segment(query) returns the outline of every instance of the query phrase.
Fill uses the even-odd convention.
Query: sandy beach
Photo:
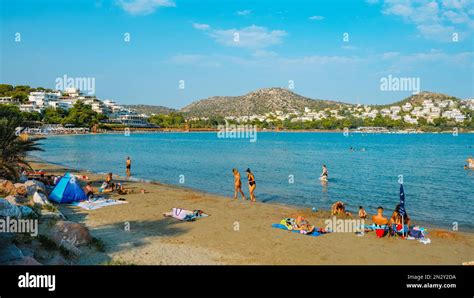
[[[430,244],[424,244],[414,240],[406,240],[391,237],[377,238],[374,232],[367,233],[362,237],[352,233],[329,233],[316,238],[273,228],[272,224],[280,222],[283,218],[304,215],[312,224],[323,228],[325,220],[331,217],[328,211],[312,212],[309,208],[301,209],[283,205],[235,200],[229,197],[222,197],[180,187],[154,183],[130,181],[121,177],[114,177],[135,193],[121,196],[114,194],[112,198],[125,198],[128,204],[110,206],[90,211],[67,205],[59,205],[60,209],[69,220],[85,224],[90,230],[92,235],[105,243],[105,253],[89,248],[83,248],[78,264],[105,264],[111,262],[140,265],[168,265],[223,264],[234,265],[243,264],[266,265],[399,265],[407,264],[416,265],[452,264],[460,265],[464,262],[474,261],[474,235],[470,233],[449,231],[437,229],[429,229]],[[169,211],[173,207],[203,210],[211,216],[191,222],[181,222],[171,218],[164,218],[162,213]],[[66,170],[82,175],[87,175],[95,188],[99,187],[104,178],[102,175],[76,171],[59,166],[36,161],[31,164],[35,170],[42,169],[50,173],[62,175]],[[415,225],[418,219],[412,218]],[[143,188],[147,193],[140,193]]]

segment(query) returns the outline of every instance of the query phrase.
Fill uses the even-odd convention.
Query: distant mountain
[[[141,114],[145,114],[149,116],[153,114],[168,114],[172,112],[177,112],[177,110],[162,106],[148,105],[123,105],[124,107],[128,109],[133,110]]]
[[[252,92],[242,96],[216,96],[194,102],[180,110],[188,117],[232,116],[241,117],[239,116],[260,115],[271,112],[280,111],[287,113],[300,112],[304,111],[305,107],[316,110],[321,110],[327,108],[336,108],[347,104],[333,101],[323,100],[315,100],[302,96],[283,88],[264,88]]]
[[[317,111],[323,110],[327,108],[332,109],[338,109],[348,107],[354,107],[357,105],[329,100],[313,99],[302,96],[283,88],[263,88],[241,96],[216,96],[196,101],[181,109],[177,110],[161,106],[145,105],[126,105],[125,107],[147,115],[158,114],[168,114],[172,112],[182,112],[186,118],[198,117],[196,118],[219,116],[225,117],[229,116],[238,117],[264,114],[279,111],[286,113],[302,112],[307,108]],[[379,110],[393,106],[401,106],[408,102],[415,106],[421,106],[425,100],[431,100],[435,103],[450,99],[458,105],[462,100],[449,95],[424,91],[394,103],[381,105],[372,105],[372,107]]]

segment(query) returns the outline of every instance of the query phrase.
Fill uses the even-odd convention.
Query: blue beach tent
[[[85,193],[81,187],[77,178],[70,174],[71,173],[66,173],[59,181],[51,193],[49,197],[51,201],[58,203],[69,203],[86,200],[87,198]]]

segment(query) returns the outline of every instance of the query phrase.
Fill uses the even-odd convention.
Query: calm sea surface
[[[170,184],[180,184],[180,175],[184,175],[184,186],[231,197],[233,193],[233,183],[232,168],[236,167],[241,172],[244,192],[248,196],[245,171],[248,167],[254,172],[257,184],[256,197],[261,201],[328,209],[335,200],[343,200],[350,211],[357,212],[358,206],[362,205],[372,214],[378,205],[383,205],[388,217],[399,200],[399,175],[403,175],[407,210],[413,221],[451,228],[454,222],[458,222],[459,230],[474,231],[474,171],[462,169],[467,157],[474,154],[474,134],[460,134],[456,136],[449,134],[352,134],[346,137],[341,133],[258,133],[257,142],[252,142],[248,139],[222,139],[217,137],[217,133],[168,133],[132,134],[127,136],[121,134],[99,135],[53,136],[41,142],[45,152],[34,153],[44,160],[94,172],[112,172],[122,176],[125,174],[125,157],[132,157],[132,174],[137,178],[155,180]],[[329,182],[325,186],[318,180],[322,164],[327,164],[329,172]],[[350,147],[357,149],[351,152]]]

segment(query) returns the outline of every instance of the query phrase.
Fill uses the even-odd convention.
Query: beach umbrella
[[[402,233],[404,233],[404,217],[406,216],[405,203],[405,195],[403,185],[401,182],[400,187],[400,202],[398,212],[402,217]]]

